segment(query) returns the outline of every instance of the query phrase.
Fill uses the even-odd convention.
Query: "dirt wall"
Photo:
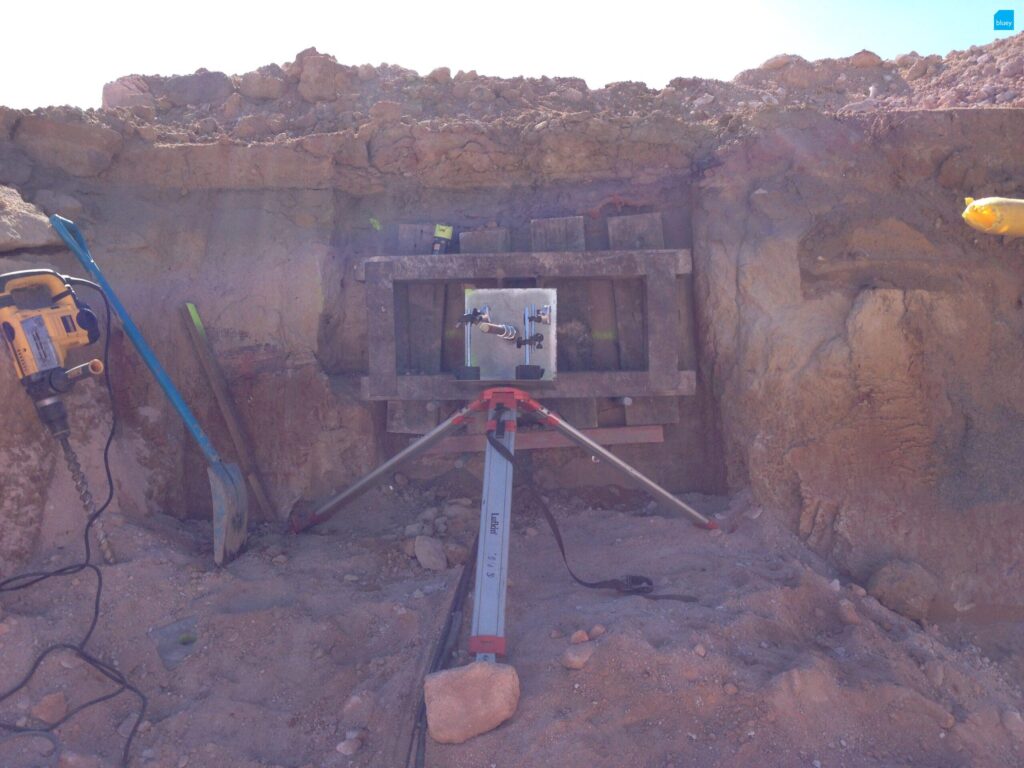
[[[1015,531],[1020,519],[1022,440],[1021,340],[1024,273],[1020,245],[978,235],[959,220],[963,196],[1020,195],[1022,161],[1009,137],[1020,133],[1017,113],[952,111],[911,113],[838,120],[808,113],[766,122],[754,136],[722,154],[723,165],[701,185],[695,211],[695,272],[704,331],[702,350],[720,409],[730,485],[751,487],[762,504],[781,512],[811,545],[861,579],[891,557],[917,560],[939,576],[951,603],[961,610],[986,604],[1014,604],[1020,578],[1013,566],[1021,554]]]

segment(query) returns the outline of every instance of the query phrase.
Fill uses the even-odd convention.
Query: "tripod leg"
[[[489,433],[485,456],[484,479],[478,546],[472,627],[468,650],[477,654],[477,660],[494,662],[497,656],[506,654],[505,621],[513,465],[516,418],[515,405],[510,408],[500,408],[489,410],[488,427],[494,426],[493,435]]]
[[[691,518],[696,524],[709,529],[713,529],[719,527],[715,523],[676,497],[632,466],[617,457],[605,448],[574,428],[560,417],[531,399],[525,405],[542,416],[544,421],[591,455],[598,458],[638,484],[658,500],[670,508]]]
[[[328,519],[342,506],[368,490],[402,464],[422,454],[450,433],[461,427],[470,411],[479,410],[477,401],[459,410],[432,430],[413,442],[393,457],[379,466],[344,490],[318,502],[310,509],[294,508],[290,514],[289,523],[291,530],[297,533]]]

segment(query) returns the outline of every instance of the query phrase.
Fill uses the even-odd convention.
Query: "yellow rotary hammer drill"
[[[69,432],[66,410],[61,398],[81,375],[103,373],[103,363],[97,360],[66,370],[64,366],[67,353],[72,349],[95,343],[99,338],[99,325],[95,314],[76,294],[68,277],[46,268],[0,274],[0,328],[12,356],[17,376],[35,405],[42,421],[57,439]]]
[[[99,323],[93,311],[75,292],[73,283],[87,284],[84,280],[63,275],[48,269],[31,269],[0,274],[0,331],[11,354],[16,374],[35,406],[40,418],[60,444],[80,497],[91,519],[94,515],[95,507],[79,462],[68,440],[70,430],[63,397],[81,376],[103,374],[104,364],[98,358],[68,369],[64,367],[69,350],[95,343],[100,337]],[[95,529],[105,560],[113,563],[113,556],[102,526],[96,519]]]

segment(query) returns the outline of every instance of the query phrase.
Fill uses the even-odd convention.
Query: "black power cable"
[[[95,522],[111,503],[114,493],[114,484],[110,466],[109,455],[117,424],[117,416],[109,366],[109,355],[112,315],[109,300],[98,284],[87,280],[71,277],[68,282],[89,287],[99,293],[105,305],[106,333],[103,350],[104,378],[111,410],[111,426],[103,451],[103,463],[108,489],[106,499],[88,519],[84,531],[84,561],[48,571],[25,572],[0,581],[0,593],[15,592],[28,588],[51,578],[74,575],[89,570],[96,576],[96,588],[91,618],[87,631],[78,643],[59,643],[51,645],[38,654],[28,671],[14,686],[0,693],[0,704],[19,692],[28,684],[47,657],[61,650],[73,653],[118,686],[112,691],[92,699],[71,709],[57,722],[41,727],[27,727],[0,721],[0,729],[12,732],[11,738],[33,733],[54,740],[50,733],[87,708],[116,697],[127,690],[136,696],[140,703],[139,713],[126,740],[122,753],[121,766],[127,768],[132,744],[146,712],[148,701],[145,695],[118,670],[90,653],[86,648],[98,624],[103,584],[102,571],[92,563],[90,532]]]

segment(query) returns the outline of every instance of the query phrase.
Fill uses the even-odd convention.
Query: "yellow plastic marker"
[[[1012,238],[1024,236],[1024,200],[996,197],[989,197],[977,200],[968,197],[964,199],[966,207],[961,217],[973,228],[987,234],[1000,235]]]

